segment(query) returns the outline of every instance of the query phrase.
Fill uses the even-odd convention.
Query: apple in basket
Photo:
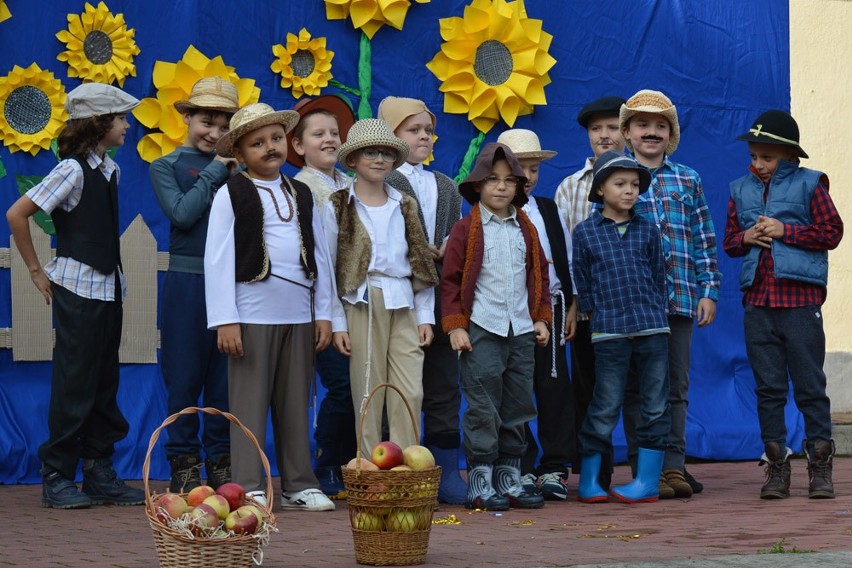
[[[356,458],[352,458],[345,466],[348,469],[356,469],[359,467],[358,463],[360,460],[360,469],[363,471],[376,471],[380,468],[376,464],[364,458]]]
[[[265,516],[262,510],[258,506],[249,504],[251,505],[244,505],[238,509],[243,509],[248,510],[254,514],[257,518],[259,528],[265,521]]]
[[[223,496],[227,501],[231,512],[234,511],[243,505],[246,493],[243,487],[237,483],[230,482],[220,485],[216,490],[216,494]]]
[[[186,498],[187,504],[191,507],[195,507],[203,502],[207,498],[215,494],[215,490],[211,487],[207,485],[201,485],[194,488],[188,493]]]
[[[193,527],[193,532],[201,534],[206,534],[210,533],[218,527],[219,519],[215,510],[209,504],[201,503],[192,510],[190,518],[190,522]]]
[[[373,449],[371,455],[372,462],[382,470],[388,470],[396,466],[403,464],[404,459],[402,449],[396,443],[389,441],[384,441],[378,443]]]
[[[405,448],[403,451],[404,464],[408,466],[415,471],[421,471],[435,468],[436,463],[434,456],[428,448],[418,445],[413,445]]]
[[[236,534],[253,534],[257,529],[260,521],[254,511],[245,506],[237,509],[229,513],[225,519],[224,526],[225,530],[232,531]]]
[[[414,513],[405,508],[393,508],[388,514],[386,520],[386,527],[389,532],[410,532],[416,530],[417,526],[417,519]]]
[[[384,522],[382,517],[378,515],[363,511],[356,513],[354,521],[354,528],[358,530],[367,531],[382,531],[384,527]]]
[[[177,519],[187,511],[188,506],[185,500],[179,495],[175,493],[166,493],[158,498],[155,507],[156,514],[158,519],[163,522],[167,522],[169,518],[173,519]]]
[[[227,500],[221,495],[214,494],[204,500],[202,504],[207,504],[215,511],[219,519],[224,520],[230,512],[230,508]]]

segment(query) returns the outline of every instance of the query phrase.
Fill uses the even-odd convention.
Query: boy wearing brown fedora
[[[382,100],[378,108],[377,117],[387,123],[396,136],[408,143],[411,150],[406,161],[386,178],[389,185],[414,199],[418,203],[419,215],[440,278],[445,243],[451,227],[461,217],[461,198],[455,181],[442,173],[425,169],[423,164],[432,154],[436,118],[423,101],[411,98],[389,96]],[[440,328],[435,330],[434,340],[424,353],[423,380],[423,442],[431,451],[442,468],[442,474],[438,495],[439,501],[452,504],[464,503],[468,486],[459,475],[460,439],[459,416],[461,397],[458,385],[458,356],[450,347],[449,338]],[[440,322],[440,302],[435,301],[435,321]],[[439,298],[439,287],[434,291]]]
[[[332,287],[330,266],[321,223],[309,187],[280,173],[288,152],[286,136],[300,118],[294,110],[276,111],[266,104],[257,103],[242,108],[231,118],[229,131],[215,145],[219,156],[236,158],[246,169],[233,177],[216,194],[211,211],[204,258],[208,327],[216,330],[219,350],[228,355],[228,399],[231,411],[262,443],[266,438],[267,413],[271,410],[283,508],[311,511],[334,510],[334,504],[319,490],[310,455],[308,408],[314,371],[313,354],[329,346]],[[273,498],[265,495],[261,462],[256,448],[232,424],[231,433],[232,478],[260,501]]]
[[[843,222],[829,194],[829,182],[827,174],[799,166],[800,158],[809,158],[799,143],[799,128],[794,118],[782,110],[770,110],[760,115],[749,130],[736,139],[748,142],[751,165],[747,174],[731,183],[723,249],[732,257],[743,257],[739,285],[743,295],[746,351],[756,380],[757,409],[765,450],[760,463],[766,467],[766,481],[759,494],[762,499],[789,498],[791,468],[784,414],[790,379],[798,408],[804,416],[806,439],[804,444],[809,480],[809,498],[835,498],[831,463],[836,450],[831,435],[830,401],[826,394],[826,377],[823,370],[825,343],[821,306],[825,302],[828,271],[828,251],[836,248],[843,237]]]
[[[717,263],[715,230],[700,178],[697,172],[670,159],[680,141],[680,128],[676,109],[668,97],[658,91],[640,90],[621,106],[619,122],[627,147],[638,162],[651,171],[651,189],[640,196],[635,205],[636,213],[654,222],[660,230],[669,276],[667,280],[668,287],[669,359],[671,427],[660,484],[660,498],[690,497],[701,485],[688,478],[685,468],[686,430],[691,342],[693,326],[705,327],[714,321],[721,279]],[[640,423],[638,389],[634,381],[630,381],[625,397],[624,424],[631,466],[636,462],[636,427]]]
[[[521,482],[521,460],[527,449],[525,425],[536,416],[533,394],[534,346],[547,346],[552,318],[547,261],[540,244],[536,228],[521,208],[528,201],[524,189],[527,179],[523,169],[507,145],[491,142],[483,148],[470,174],[459,186],[460,193],[472,206],[469,214],[453,226],[446,249],[441,286],[442,326],[449,335],[452,348],[460,354],[460,385],[468,405],[463,418],[463,446],[468,462],[468,489],[465,506],[470,509],[505,510],[509,508],[541,508],[545,502],[540,494],[526,490]]]
[[[531,195],[538,181],[540,164],[555,157],[557,152],[542,149],[538,136],[529,129],[509,129],[500,134],[497,141],[509,147],[521,165],[528,180],[523,189],[528,201],[522,208],[536,228],[547,262],[554,321],[554,330],[547,345],[535,348],[534,389],[538,417],[536,422],[539,444],[537,444],[528,423],[526,427],[527,449],[521,464],[522,482],[527,490],[538,491],[547,500],[563,500],[567,498],[568,465],[576,460],[573,391],[568,369],[565,343],[573,339],[576,323],[576,307],[571,272],[571,236],[553,199]],[[540,443],[542,454],[536,469]]]
[[[161,366],[167,397],[167,410],[170,415],[197,404],[202,395],[203,405],[227,411],[227,358],[216,348],[216,333],[207,329],[204,290],[204,251],[211,204],[216,190],[223,185],[236,169],[236,160],[216,155],[214,146],[228,130],[229,120],[239,107],[237,88],[232,83],[218,77],[205,77],[194,84],[187,100],[179,100],[173,104],[187,126],[187,134],[183,145],[152,163],[149,171],[155,194],[163,212],[170,222],[169,267],[164,279],[160,304]],[[171,471],[170,492],[187,492],[201,484],[200,471],[203,462],[206,466],[207,482],[213,488],[230,481],[229,422],[221,416],[205,417],[202,431],[198,415],[181,417],[167,428],[168,438],[165,447]],[[202,462],[202,448],[207,460]]]

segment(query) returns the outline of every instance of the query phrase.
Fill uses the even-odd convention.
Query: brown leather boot
[[[807,440],[805,440],[804,449],[808,461],[809,489],[809,498],[814,499],[831,499],[835,498],[832,477],[832,462],[835,451],[835,446],[833,441],[819,440],[815,441],[812,455],[808,452],[807,445]]]
[[[659,495],[659,499],[671,499],[675,498],[675,490],[668,484],[664,473],[661,472],[659,479],[658,487]]]
[[[674,491],[675,497],[682,498],[688,498],[692,496],[693,492],[692,488],[686,480],[683,471],[676,469],[666,469],[663,473],[667,484]]]
[[[761,489],[760,496],[761,499],[779,499],[789,497],[789,492],[791,473],[790,457],[793,453],[786,446],[782,449],[778,443],[774,442],[765,443],[765,451],[759,463],[760,466],[765,466],[766,481]]]

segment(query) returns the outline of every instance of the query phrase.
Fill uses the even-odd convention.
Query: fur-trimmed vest
[[[247,174],[232,176],[227,182],[228,189],[235,218],[234,231],[236,282],[247,283],[265,280],[269,277],[272,270],[264,237],[264,211],[258,190]],[[314,281],[317,277],[317,267],[314,254],[315,244],[313,234],[313,200],[310,189],[305,184],[282,175],[281,180],[281,189],[288,192],[296,202],[296,214],[293,220],[298,224],[301,249],[301,262],[307,278]]]
[[[459,221],[459,216],[461,209],[461,195],[458,191],[458,186],[451,178],[437,171],[432,171],[435,177],[438,192],[437,201],[436,222],[433,245],[440,248],[455,222]],[[411,197],[418,203],[418,216],[426,236],[428,232],[417,198],[416,193],[407,177],[395,169],[386,179],[387,183],[402,193]]]
[[[372,241],[357,213],[355,200],[350,198],[349,189],[342,189],[331,194],[329,201],[333,204],[339,229],[338,238],[337,260],[335,270],[338,296],[342,297],[358,289],[365,280],[372,255]],[[418,215],[418,204],[411,198],[403,194],[399,209],[404,217],[405,235],[409,250],[408,257],[412,273],[411,280],[414,291],[436,286],[439,280]]]

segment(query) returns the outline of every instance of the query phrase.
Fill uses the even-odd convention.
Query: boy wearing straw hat
[[[671,333],[669,337],[669,357],[671,428],[660,485],[660,498],[689,497],[695,492],[685,470],[686,427],[691,343],[693,326],[704,327],[714,322],[721,278],[717,263],[715,230],[698,172],[670,160],[680,141],[680,128],[675,106],[662,92],[641,89],[621,106],[619,121],[627,146],[637,161],[651,171],[651,189],[639,196],[635,206],[636,213],[654,222],[660,230],[668,274],[667,312]],[[636,458],[636,427],[640,422],[636,385],[631,385],[625,398],[624,423],[631,466]]]
[[[382,100],[378,108],[377,117],[387,122],[394,134],[409,144],[411,149],[407,161],[389,175],[387,179],[389,185],[415,199],[419,207],[419,215],[440,278],[444,247],[451,227],[461,217],[461,199],[456,183],[441,172],[425,170],[423,163],[432,153],[436,118],[423,101],[410,98],[389,96]],[[423,374],[423,422],[424,426],[423,443],[431,450],[442,470],[438,496],[440,503],[462,504],[466,497],[467,485],[459,474],[460,429],[459,422],[461,395],[458,385],[458,356],[450,347],[449,337],[438,328],[432,343],[425,351]],[[435,322],[440,321],[440,301],[435,301]]]
[[[204,258],[208,327],[216,330],[219,350],[228,355],[229,405],[232,413],[263,443],[266,438],[267,415],[271,407],[276,452],[282,488],[282,506],[286,509],[313,511],[334,510],[334,504],[319,490],[310,455],[308,410],[311,386],[314,375],[314,353],[328,346],[330,339],[332,281],[321,221],[307,185],[280,174],[288,152],[286,136],[300,118],[294,110],[276,111],[266,104],[257,103],[241,108],[231,119],[229,132],[220,139],[215,148],[222,157],[235,157],[246,169],[233,177],[216,194],[211,211]],[[263,494],[262,466],[255,447],[231,425],[232,478],[261,502],[272,497]]]
[[[211,205],[216,190],[224,184],[238,166],[236,160],[216,155],[214,146],[228,130],[230,117],[239,109],[238,93],[234,84],[219,77],[204,77],[194,84],[188,99],[173,103],[188,128],[184,144],[151,164],[149,171],[154,191],[163,212],[170,221],[169,262],[162,289],[160,312],[161,346],[161,367],[167,395],[167,410],[169,415],[196,404],[203,395],[203,405],[227,411],[227,357],[218,352],[215,332],[207,329],[204,290],[204,251]],[[199,441],[200,422],[197,415],[181,417],[168,427],[168,440],[165,445],[171,472],[170,492],[185,493],[201,484],[200,468],[206,464],[207,483],[214,489],[230,480],[229,422],[221,416],[206,416]],[[203,448],[206,458],[203,463],[200,455]]]
[[[575,440],[573,391],[568,369],[565,343],[573,339],[576,322],[576,305],[573,301],[574,291],[571,273],[571,236],[554,201],[544,197],[530,195],[538,182],[540,164],[555,157],[556,151],[542,150],[538,136],[529,129],[511,129],[501,133],[497,140],[510,148],[520,163],[528,180],[524,188],[528,201],[522,208],[538,231],[539,240],[548,262],[549,283],[554,315],[554,331],[547,346],[535,348],[534,388],[537,411],[537,431],[542,453],[538,468],[534,467],[540,450],[527,423],[526,430],[528,448],[521,465],[522,480],[527,490],[538,491],[548,500],[564,500],[567,496],[568,464],[575,461]]]
[[[390,440],[403,447],[420,444],[404,403],[395,393],[380,393],[379,404],[364,405],[365,400],[376,383],[389,383],[399,388],[416,417],[420,416],[423,394],[422,378],[423,351],[433,340],[434,308],[434,288],[439,280],[418,215],[417,202],[386,184],[387,175],[405,161],[409,152],[408,144],[394,135],[383,120],[365,119],[354,123],[338,153],[338,162],[356,175],[349,188],[333,193],[323,212],[323,223],[334,269],[337,295],[333,302],[333,342],[338,351],[349,357],[352,397],[356,413],[364,415],[360,446],[368,454],[382,439],[382,401],[386,401]]]
[[[829,182],[826,174],[799,166],[799,159],[809,157],[799,144],[799,128],[794,118],[782,110],[770,110],[760,115],[749,130],[736,139],[748,142],[751,165],[748,174],[731,183],[724,243],[725,250],[730,256],[743,258],[739,281],[743,296],[746,350],[756,379],[757,409],[765,450],[760,463],[766,466],[766,481],[760,492],[761,499],[777,499],[789,497],[792,452],[786,445],[787,433],[784,420],[784,408],[787,402],[788,380],[792,380],[796,403],[804,418],[807,439],[804,444],[809,480],[808,497],[814,499],[835,498],[831,463],[836,450],[831,435],[830,401],[826,394],[826,378],[823,369],[825,342],[821,309],[826,297],[828,251],[836,248],[843,237],[843,223],[828,192]]]

